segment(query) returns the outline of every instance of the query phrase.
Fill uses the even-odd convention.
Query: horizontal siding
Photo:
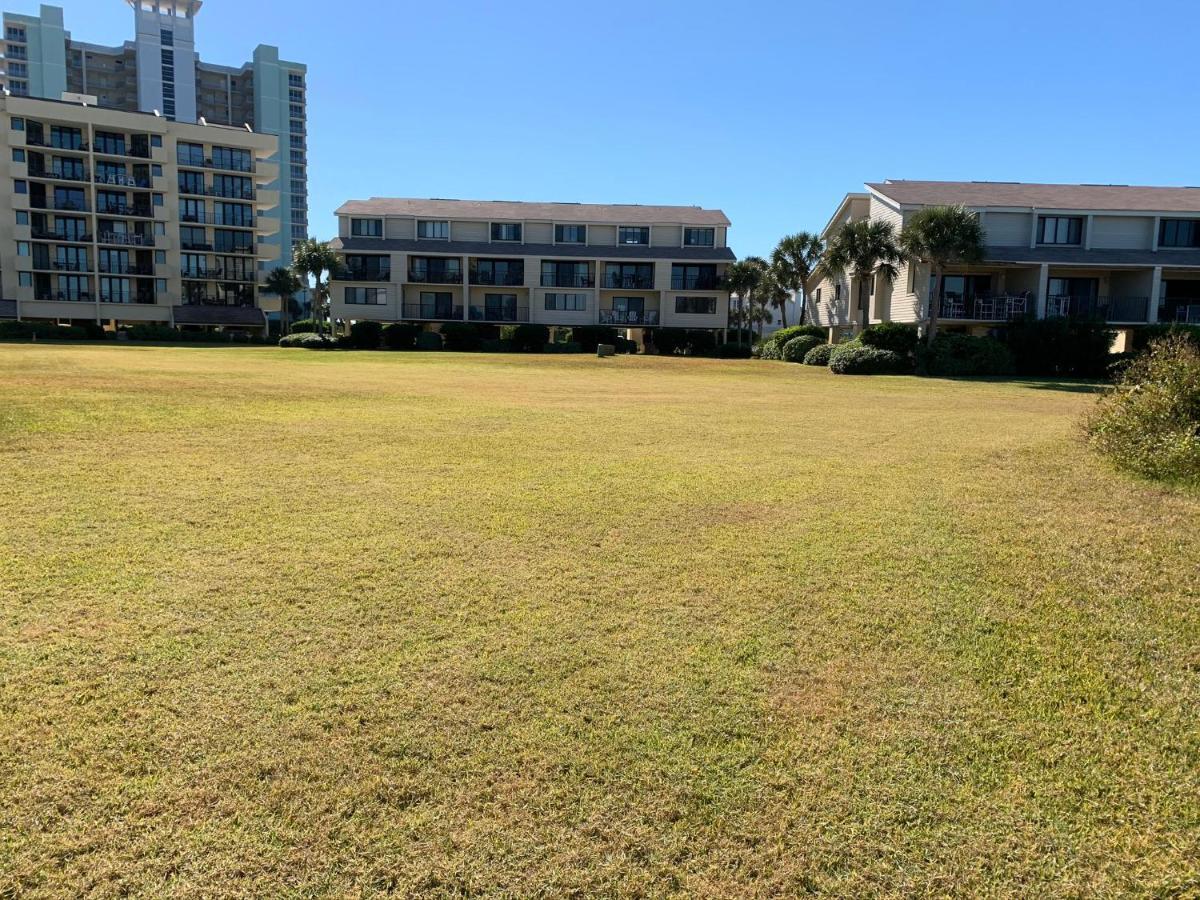
[[[553,225],[549,223],[535,222],[530,223],[526,223],[524,230],[524,240],[528,243],[535,243],[548,244],[553,243]]]
[[[681,229],[677,226],[652,226],[651,241],[652,246],[671,247],[676,247],[681,246]]]
[[[589,245],[600,246],[615,246],[617,234],[616,226],[610,225],[589,225],[588,230],[588,241]]]
[[[1154,219],[1150,217],[1128,216],[1093,216],[1090,245],[1094,249],[1152,249],[1153,243]]]
[[[1029,245],[1032,227],[1030,213],[988,212],[982,217],[985,234],[985,243],[990,246],[1019,247]]]
[[[451,222],[451,238],[455,241],[488,241],[490,237],[490,231],[488,223],[475,221],[455,220]]]

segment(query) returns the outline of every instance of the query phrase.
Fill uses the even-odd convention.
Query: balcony
[[[102,155],[146,159],[151,157],[150,148],[146,146],[135,145],[98,140],[94,148],[94,153]]]
[[[212,252],[225,255],[253,255],[255,252],[255,247],[253,243],[232,245],[226,245],[219,243],[210,251]]]
[[[151,292],[140,292],[135,294],[113,293],[100,292],[100,302],[104,303],[123,304],[154,304],[156,301],[155,295]]]
[[[599,320],[601,325],[656,326],[659,324],[659,310],[636,311],[601,309],[599,313]]]
[[[85,302],[92,301],[94,298],[91,292],[87,291],[40,291],[35,293],[35,299],[41,301],[62,301]]]
[[[414,283],[441,284],[462,284],[462,271],[456,269],[420,268],[410,268],[408,274],[408,281]]]
[[[635,275],[615,273],[608,273],[604,276],[602,287],[608,289],[621,289],[650,290],[654,289],[654,280],[653,275]]]
[[[1081,320],[1114,323],[1139,323],[1148,321],[1149,305],[1149,297],[1081,297],[1058,295],[1053,295],[1047,298],[1046,317],[1051,318],[1060,317]]]
[[[70,152],[85,153],[89,152],[89,146],[87,142],[81,141],[77,142],[73,141],[65,141],[61,139],[52,139],[50,143],[47,143],[44,137],[37,137],[26,134],[26,146],[43,147]]]
[[[434,320],[443,321],[461,321],[463,317],[463,307],[459,305],[431,304],[404,304],[402,318],[407,319]]]
[[[541,279],[541,286],[546,287],[573,288],[590,288],[594,286],[594,277],[590,274],[552,275],[543,273]]]
[[[671,284],[671,290],[715,290],[719,289],[721,281],[716,275],[678,275],[672,275]]]
[[[83,233],[76,235],[70,235],[65,232],[55,231],[51,231],[44,229],[33,228],[31,231],[31,236],[33,240],[38,240],[68,243],[91,243],[93,239],[91,233]]]
[[[118,186],[139,189],[150,189],[152,185],[149,178],[137,178],[133,176],[116,173],[112,173],[105,175],[97,174],[93,179],[96,184]]]
[[[107,263],[101,262],[99,269],[100,274],[117,275],[152,276],[155,274],[153,266],[147,264],[125,263]]]
[[[1200,298],[1170,298],[1160,305],[1158,319],[1162,323],[1172,323],[1196,325],[1200,325]]]
[[[475,285],[496,286],[522,286],[524,282],[524,270],[492,271],[476,271],[470,273],[470,283]]]
[[[149,205],[137,204],[117,204],[107,203],[97,207],[97,215],[136,218],[153,218],[154,214],[153,207]]]
[[[231,293],[223,297],[204,294],[197,294],[184,297],[184,305],[193,306],[251,307],[255,306],[253,291]]]
[[[177,165],[186,168],[196,168],[235,172],[247,174],[252,174],[254,170],[251,163],[240,163],[232,161],[227,165],[222,162],[217,162],[212,158],[200,157],[192,155],[178,155],[177,160]]]
[[[520,306],[483,306],[472,304],[469,309],[469,317],[471,321],[486,322],[529,322],[529,308]]]
[[[87,260],[35,260],[32,265],[32,269],[41,271],[89,273],[93,270]]]
[[[31,200],[30,205],[32,208],[68,212],[87,212],[91,209],[86,202],[42,198],[39,200]]]
[[[1036,308],[1035,298],[1028,293],[1013,295],[1003,294],[960,297],[951,296],[942,299],[939,312],[940,318],[949,320],[992,321],[1007,321],[1024,318],[1034,312]]]
[[[58,180],[76,182],[87,182],[91,179],[82,168],[69,170],[29,166],[28,177],[35,179]]]
[[[379,269],[345,268],[339,271],[335,280],[365,282],[391,282],[391,269],[386,267]]]
[[[99,243],[106,244],[112,244],[126,246],[153,247],[155,244],[153,235],[123,232],[101,231],[99,235]]]

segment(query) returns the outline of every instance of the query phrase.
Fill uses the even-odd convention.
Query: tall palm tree
[[[783,237],[771,254],[771,266],[779,283],[796,294],[801,303],[798,324],[804,325],[807,302],[808,285],[824,251],[824,243],[818,235],[806,231]],[[786,307],[782,307],[782,325],[787,328]]]
[[[746,308],[754,302],[755,292],[767,268],[766,262],[762,258],[753,256],[729,265],[726,269],[723,278],[725,290],[737,295],[738,345],[743,343],[745,326],[749,321]]]
[[[293,268],[303,276],[310,276],[314,279],[313,310],[318,334],[322,333],[324,309],[328,299],[328,290],[323,284],[322,278],[325,273],[333,274],[341,268],[341,261],[336,251],[327,243],[311,238],[295,243],[293,254]]]
[[[859,305],[862,311],[862,325],[865,329],[870,322],[869,303],[862,293],[876,276],[882,276],[889,285],[895,281],[903,257],[895,227],[890,221],[862,219],[844,224],[830,241],[823,257],[824,268],[836,279],[841,279],[850,269],[859,280]]]
[[[780,280],[779,275],[775,267],[771,266],[766,272],[756,291],[757,299],[761,306],[763,315],[759,317],[759,340],[762,340],[762,323],[773,319],[773,314],[769,312],[770,308],[779,309],[781,316],[782,326],[787,328],[786,307],[787,303],[793,298],[790,288]]]
[[[901,234],[902,249],[911,264],[921,262],[929,264],[935,276],[935,286],[930,300],[926,339],[931,345],[936,335],[946,267],[953,265],[971,265],[979,262],[984,257],[984,240],[983,231],[978,215],[961,205],[926,207],[913,214]]]
[[[281,303],[281,333],[285,335],[289,333],[291,304],[295,295],[303,289],[303,283],[291,268],[281,266],[275,268],[267,275],[263,287],[265,291],[280,297]]]

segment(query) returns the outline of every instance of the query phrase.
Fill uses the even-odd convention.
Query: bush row
[[[242,332],[217,332],[189,331],[153,323],[131,325],[121,329],[119,335],[132,341],[184,343],[257,344],[271,343],[272,339]],[[0,320],[0,339],[83,340],[110,340],[118,338],[118,334],[108,331],[93,321],[84,321],[65,326],[49,322]]]

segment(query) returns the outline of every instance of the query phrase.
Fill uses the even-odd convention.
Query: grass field
[[[1093,399],[1084,386],[842,377],[794,364],[673,359],[310,353],[277,349],[0,346],[0,896],[791,896],[809,891],[840,895],[1200,895],[1200,499],[1115,475],[1079,444],[1078,417]]]

